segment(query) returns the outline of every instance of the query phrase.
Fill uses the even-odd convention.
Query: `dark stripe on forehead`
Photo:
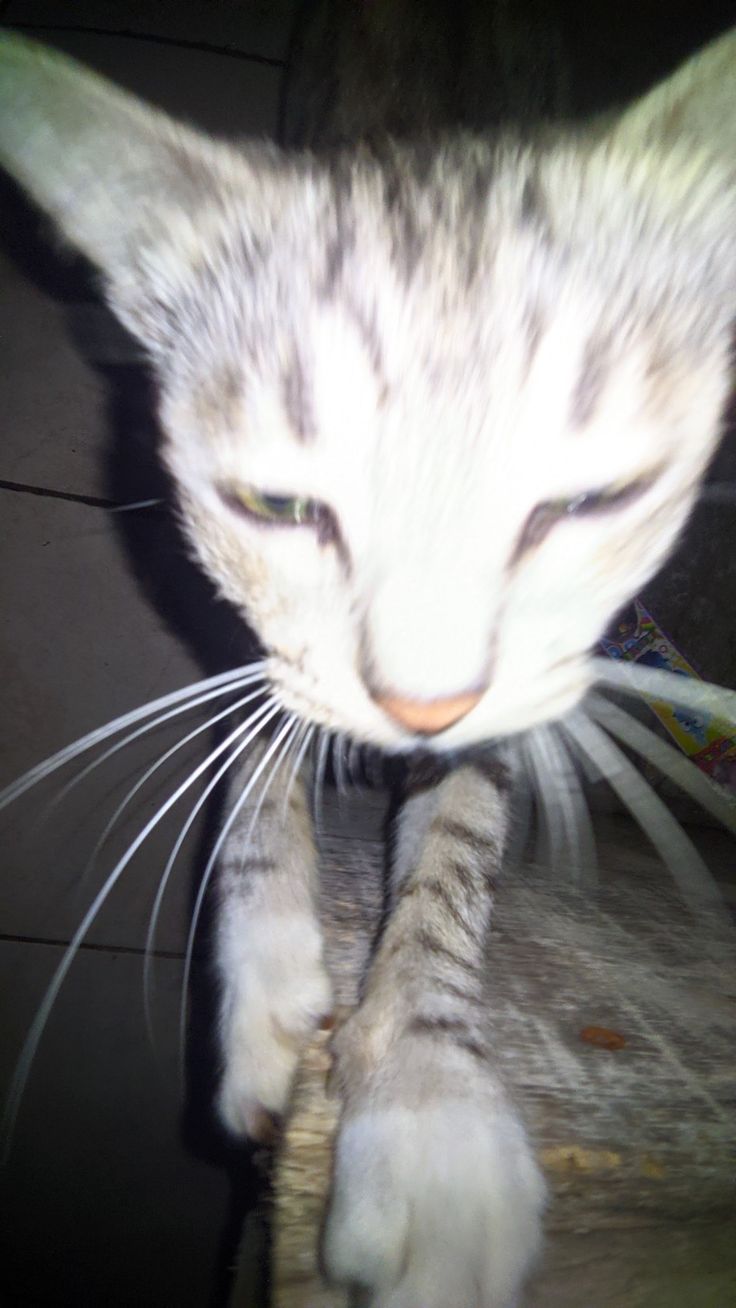
[[[520,215],[523,222],[533,224],[537,227],[546,228],[548,221],[546,198],[538,174],[534,171],[527,174],[522,187],[520,207]]]
[[[297,349],[294,349],[282,372],[281,381],[282,398],[287,418],[292,429],[303,443],[314,439],[317,430],[316,417],[314,413],[312,392],[303,361]]]
[[[611,367],[611,348],[609,338],[600,335],[591,337],[584,348],[579,376],[573,389],[570,406],[570,421],[573,428],[581,428],[591,420],[607,383]]]

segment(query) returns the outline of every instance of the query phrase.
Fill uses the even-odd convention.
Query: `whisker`
[[[106,739],[117,731],[123,730],[158,711],[188,699],[209,688],[237,681],[250,671],[263,670],[267,661],[262,660],[257,663],[242,666],[206,679],[170,693],[124,714],[101,727],[95,729],[36,765],[0,791],[0,809],[4,808],[33,786],[46,778],[67,762]]]
[[[588,807],[577,769],[563,736],[552,727],[541,727],[536,734],[538,747],[544,757],[544,768],[551,779],[554,799],[559,803],[566,834],[566,842],[574,875],[579,879],[583,874],[590,879],[595,878],[597,867],[596,842]]]
[[[240,725],[197,766],[160,807],[144,826],[118,861],[92,902],[72,937],[54,973],[31,1025],[12,1078],[0,1128],[0,1155],[7,1157],[23,1093],[38,1045],[61,987],[83,940],[114,887],[140,847],[166,814],[197,779],[230,745],[245,729]]]
[[[241,733],[247,732],[207,784],[195,803],[180,830],[161,876],[150,914],[144,949],[143,980],[143,1002],[146,1028],[151,1044],[153,1044],[153,1032],[151,1016],[151,965],[158,922],[165,893],[178,855],[197,816],[219,782],[235,761],[279,710],[277,700],[273,696],[255,710],[241,727]]]
[[[716,716],[736,724],[736,692],[727,688],[687,676],[632,662],[596,658],[592,660],[597,682],[615,689],[622,693],[650,699],[662,700]]]
[[[559,869],[561,852],[565,847],[565,833],[559,810],[552,802],[543,761],[544,755],[540,754],[534,731],[529,731],[523,741],[522,747],[527,767],[527,772],[532,784],[540,826],[539,827],[535,861],[548,865],[554,870]]]
[[[291,731],[287,733],[285,742],[263,787],[259,796],[243,841],[243,853],[240,869],[242,875],[247,861],[247,850],[267,793],[275,775],[288,756],[301,729],[302,725],[294,712],[288,714],[287,720],[291,725]]]
[[[49,803],[50,808],[58,807],[72,790],[78,786],[84,779],[116,753],[125,748],[135,740],[167,721],[215,698],[229,694],[257,681],[263,681],[262,673],[251,673],[240,680],[207,692],[189,701],[155,717],[130,733],[103,752],[100,756],[89,763],[64,786],[60,790]],[[232,711],[235,705],[224,713]]]
[[[257,765],[218,835],[205,867],[195,900],[190,927],[186,943],[179,1022],[179,1044],[182,1082],[185,1074],[184,1062],[186,1043],[186,1030],[188,1011],[188,997],[194,945],[201,910],[211,877],[222,847],[240,812],[258,779],[287,734],[293,729],[297,716],[292,713],[288,717],[264,753],[263,757]],[[262,793],[246,838],[247,843],[265,795],[267,785]]]
[[[109,506],[108,512],[113,513],[121,513],[135,511],[158,506],[164,503],[164,500],[160,498],[152,498],[130,503]]]
[[[723,903],[719,890],[702,858],[663,802],[621,751],[610,739],[602,729],[578,709],[564,719],[560,726],[582,753],[592,758],[612,788],[657,850],[676,881],[684,900],[697,914],[707,907],[723,912]]]
[[[355,788],[359,788],[361,783],[362,747],[360,743],[357,739],[352,739],[348,745],[346,759],[346,763],[347,771],[351,786]]]
[[[527,759],[518,738],[506,738],[498,750],[498,756],[511,773],[511,817],[510,828],[504,855],[504,865],[510,872],[519,867],[526,852],[533,820],[534,799],[533,780],[529,774]]]
[[[329,734],[323,726],[319,726],[313,790],[313,807],[315,830],[319,837],[323,834],[324,800],[324,783],[330,740]]]
[[[305,756],[313,738],[316,729],[315,724],[307,722],[303,724],[303,731],[301,737],[297,739],[294,750],[295,758],[285,789],[282,812],[285,819],[288,808],[290,797]]]
[[[730,831],[736,835],[736,797],[730,798],[693,763],[630,714],[602,697],[591,694],[589,702],[589,712],[598,723],[654,766],[683,790],[688,793]]]
[[[256,690],[234,702],[187,734],[167,750],[151,765],[143,773],[127,793],[114,812],[97,841],[87,864],[84,875],[86,877],[110,834],[124,812],[137,794],[154,774],[175,754],[199,735],[212,728],[215,724],[264,694],[264,688],[260,687]]]
[[[347,781],[345,769],[345,761],[343,752],[344,740],[344,734],[341,732],[336,732],[333,737],[332,742],[332,755],[336,786],[338,794],[338,799],[344,798],[347,793]]]

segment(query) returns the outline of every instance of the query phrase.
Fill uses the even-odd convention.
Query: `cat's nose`
[[[450,697],[427,700],[420,700],[390,695],[378,695],[377,702],[386,713],[402,726],[418,734],[432,735],[448,728],[465,716],[481,700],[483,690]]]

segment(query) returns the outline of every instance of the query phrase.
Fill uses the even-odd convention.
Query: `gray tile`
[[[17,482],[43,485],[78,493],[102,495],[105,491],[101,452],[106,437],[104,388],[101,379],[73,346],[66,326],[64,308],[24,275],[18,266],[0,254],[0,341],[3,357],[0,402],[2,406],[2,440],[0,444],[0,478]]]
[[[181,972],[178,962],[160,964],[156,1004],[156,1053],[147,1044],[138,999],[138,960],[110,953],[90,952],[80,955],[59,997],[36,1057],[18,1118],[8,1165],[2,1170],[1,1297],[4,1304],[137,1308],[158,1308],[164,1304],[201,1308],[211,1300],[220,1243],[227,1215],[228,1185],[215,1153],[199,1148],[200,1157],[182,1143],[177,1075],[176,1022]],[[0,943],[0,1004],[2,1008],[0,1062],[3,1095],[19,1047],[60,951],[52,947]]]
[[[60,747],[126,710],[203,677],[203,670],[161,612],[161,591],[182,589],[183,611],[187,613],[187,586],[193,597],[200,579],[193,568],[166,554],[171,548],[161,527],[149,521],[132,528],[154,573],[157,607],[144,596],[108,514],[76,505],[4,493],[0,523],[0,548],[4,561],[0,582],[0,610],[13,619],[0,630],[0,712],[4,727],[0,744],[0,781],[7,782]],[[203,758],[210,735],[206,731],[174,757],[131,806],[128,818],[90,876],[83,876],[94,843],[119,801],[147,764],[205,719],[194,714],[178,715],[170,733],[157,733],[118,753],[85,780],[51,813],[45,809],[59,782],[34,790],[0,817],[4,851],[0,900],[0,933],[67,940],[114,861],[185,774]],[[184,800],[148,841],[90,932],[90,940],[137,949],[143,945],[154,890],[188,807]],[[158,944],[163,950],[182,950],[187,928],[193,865],[202,866],[201,826],[195,826],[180,859],[162,915]],[[215,629],[219,611],[214,603],[205,620]],[[74,774],[73,766],[58,779],[65,781]]]
[[[216,5],[203,0],[126,0],[125,5],[111,5],[108,0],[75,0],[73,15],[74,25],[145,34],[224,46],[277,59],[284,57],[298,0],[217,0]],[[11,0],[4,13],[4,20],[9,23],[64,24],[57,0]]]

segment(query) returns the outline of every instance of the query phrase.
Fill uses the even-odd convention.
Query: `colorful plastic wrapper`
[[[736,793],[736,739],[732,725],[714,715],[702,711],[696,712],[661,701],[648,701],[650,707],[670,735],[686,755],[715,781]],[[626,660],[651,666],[700,680],[698,673],[659,626],[656,620],[639,599],[635,599],[630,607],[620,617],[613,632],[602,639],[601,645],[605,653],[615,660]]]

